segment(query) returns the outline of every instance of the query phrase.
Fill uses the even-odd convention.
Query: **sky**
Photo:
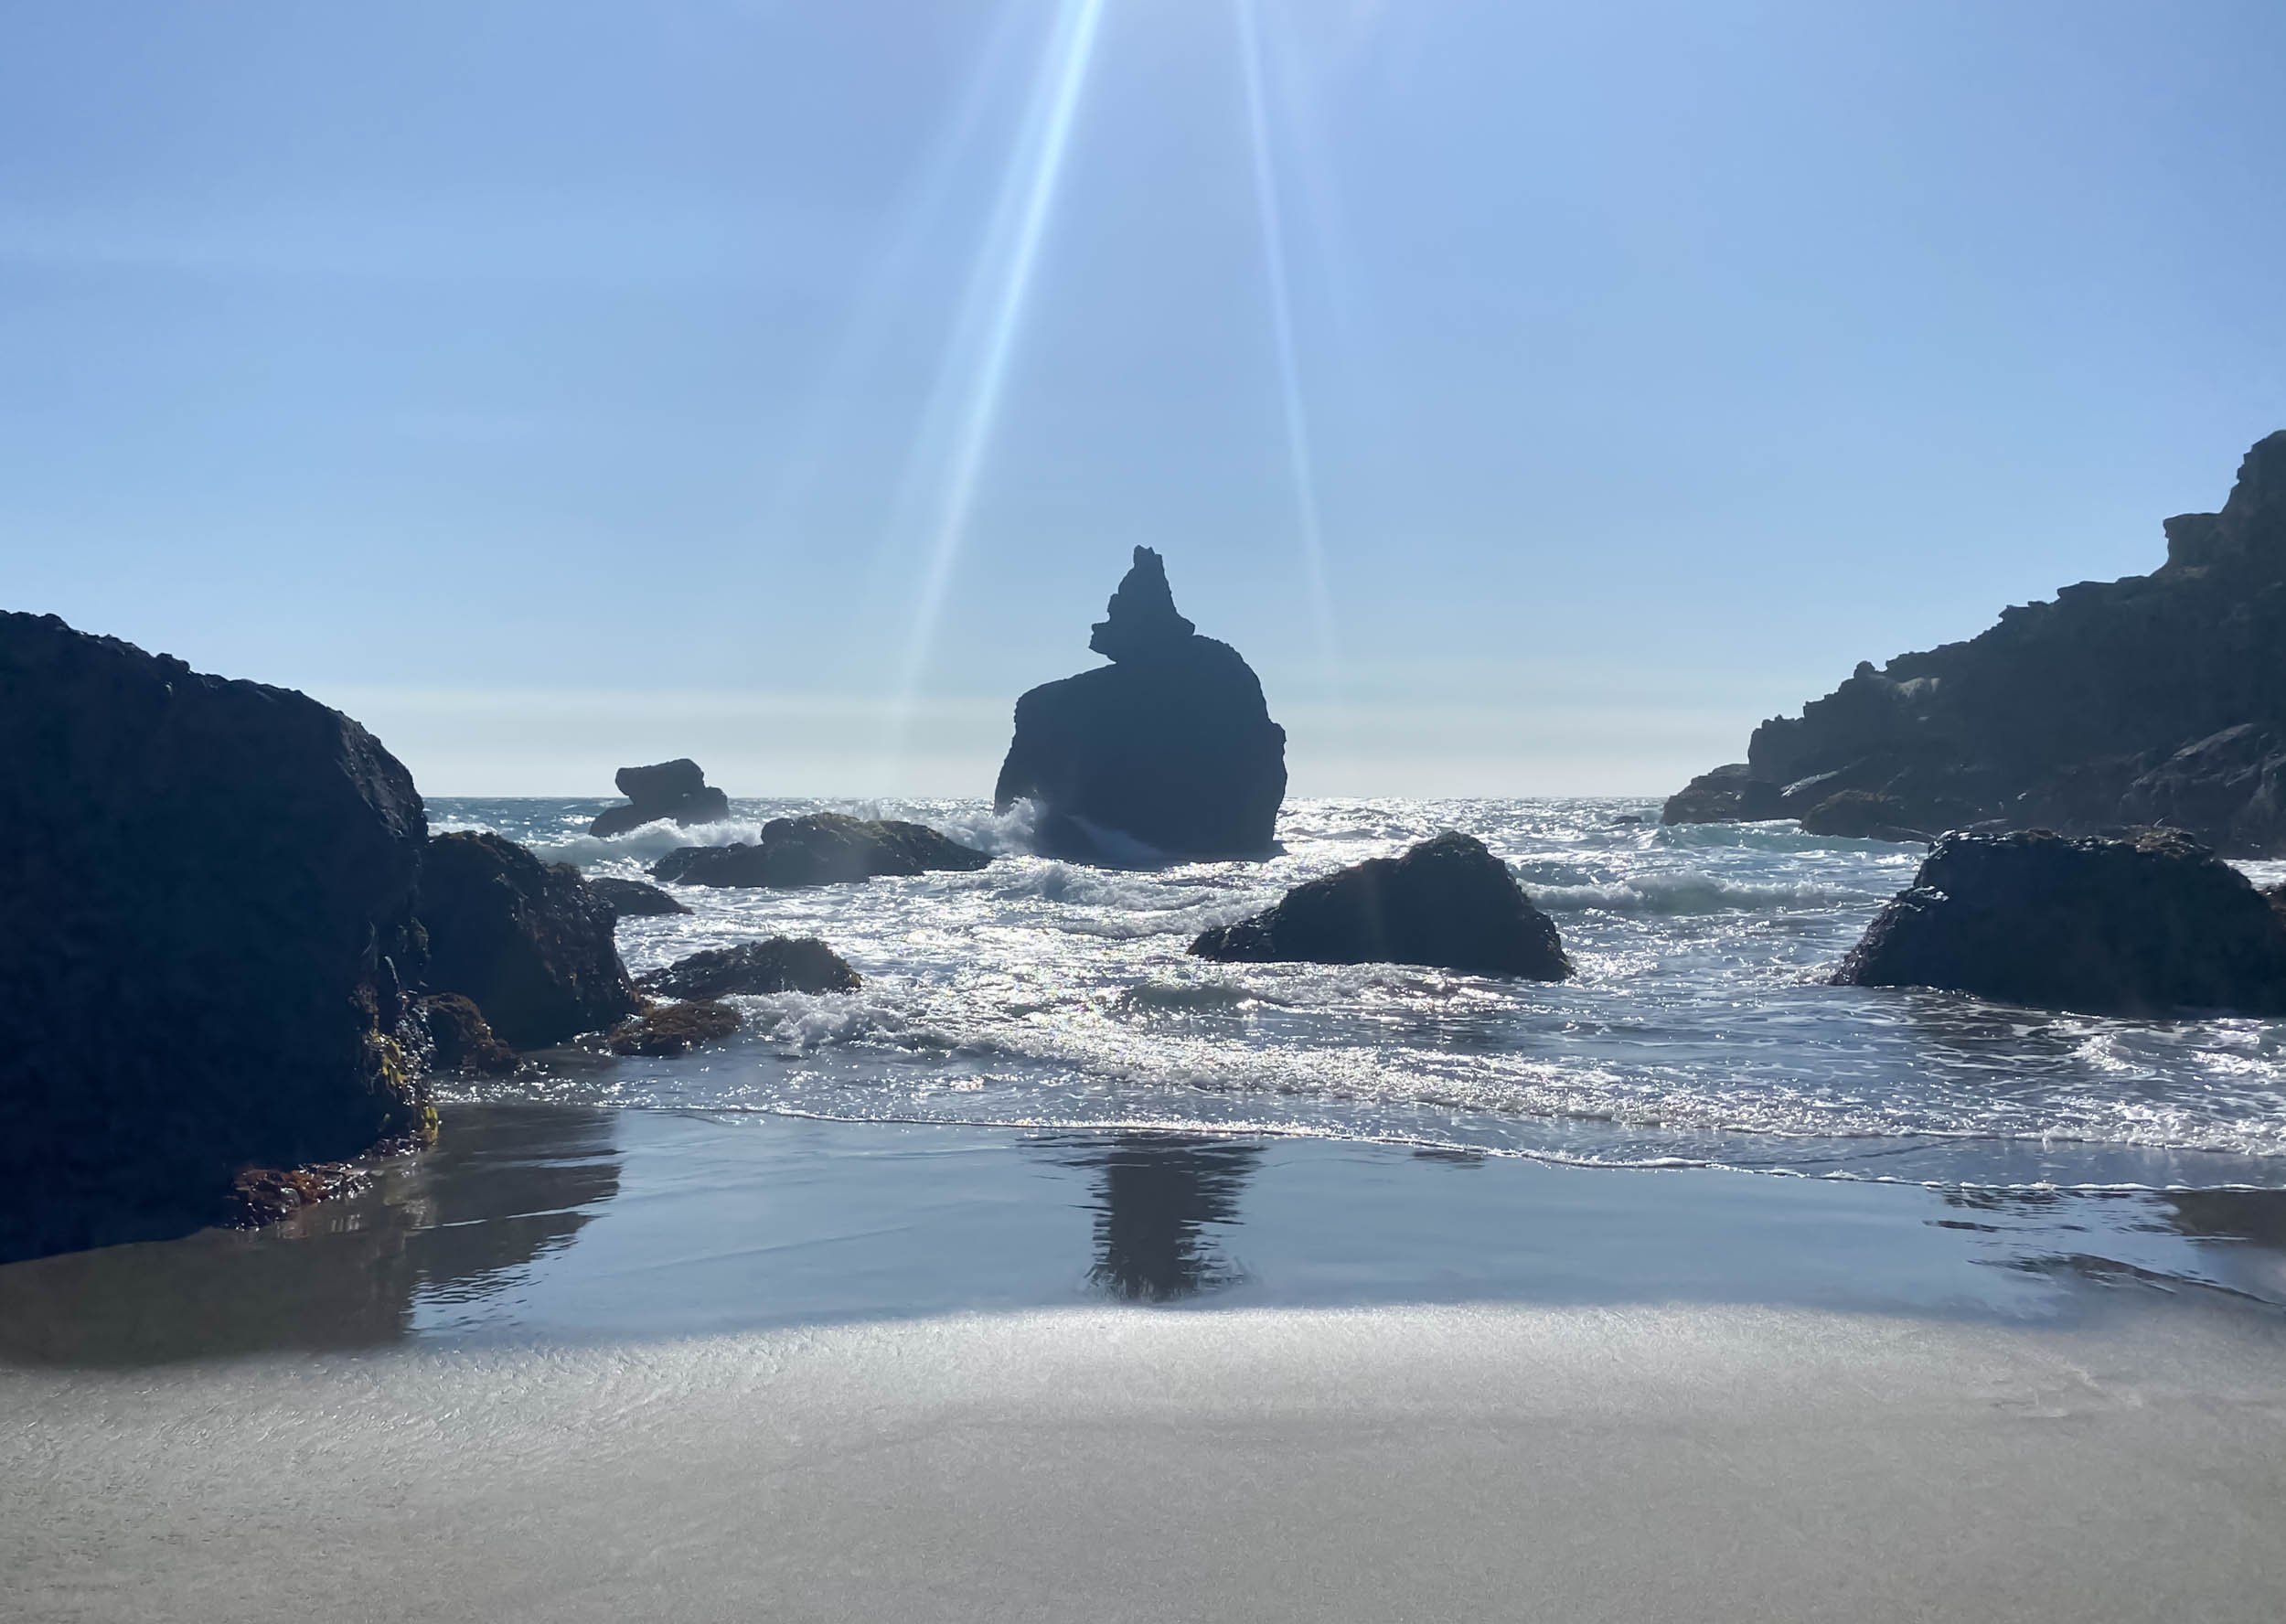
[[[1138,543],[1161,550],[1180,608],[1261,674],[1298,795],[1664,794],[1870,659],[1974,634],[2005,604],[2156,565],[2164,515],[2218,507],[2245,447],[2286,422],[2286,5],[2070,0],[1543,5],[1527,0],[822,0],[326,5],[0,0],[0,607],[51,612],[213,670],[305,689],[371,726],[431,794],[608,795],[615,765],[690,753],[734,795],[988,795],[1019,692],[1095,664],[1085,638]]]

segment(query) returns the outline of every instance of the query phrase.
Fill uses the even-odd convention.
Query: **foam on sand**
[[[0,1373],[0,1563],[15,1619],[302,1619],[312,1617],[529,1619],[1388,1619],[1399,1618],[2275,1619],[2285,1608],[2286,1336],[2270,1318],[2176,1305],[2075,1330],[1757,1309],[1469,1309],[1193,1313],[1092,1309],[862,1325],[646,1345],[452,1352],[194,1365],[164,1375]]]

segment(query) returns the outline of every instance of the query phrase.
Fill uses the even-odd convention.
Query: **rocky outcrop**
[[[608,877],[592,877],[587,881],[593,892],[620,918],[689,914],[691,910],[663,890],[647,882]]]
[[[459,994],[432,994],[419,999],[419,1014],[426,1029],[430,1045],[429,1061],[436,1069],[487,1075],[503,1075],[514,1073],[519,1065],[518,1055],[495,1034],[480,1010],[472,1000]]]
[[[2223,1010],[2259,1015],[2286,1013],[2286,920],[2239,871],[2178,831],[2145,830],[2122,839],[2071,839],[2037,829],[2019,833],[1949,835],[1938,842],[1908,889],[1885,908],[1834,977],[1837,985],[1932,987],[2026,1005],[2099,1014],[2164,1015],[2185,1010]]]
[[[1909,814],[1903,802],[1893,796],[1868,790],[1845,789],[1826,796],[1800,814],[1800,828],[1808,834],[1851,839],[1869,839],[1900,843],[1928,844],[1935,838],[1928,832],[1909,828],[1903,821]]]
[[[1554,923],[1533,905],[1506,865],[1473,837],[1449,830],[1420,843],[1395,859],[1375,859],[1296,887],[1276,907],[1245,920],[1205,932],[1191,944],[1190,953],[1206,958],[1238,962],[1296,961],[1339,964],[1382,962],[1424,965],[1479,975],[1561,981],[1572,973]]]
[[[757,844],[679,848],[656,862],[649,871],[655,880],[714,887],[801,887],[913,875],[931,871],[971,871],[988,867],[991,857],[923,825],[897,820],[869,820],[828,813],[773,819],[764,825]]]
[[[2231,856],[2286,855],[2286,431],[2254,445],[2221,512],[2166,519],[2167,561],[2151,575],[2065,587],[2054,601],[2004,609],[1998,625],[1971,640],[1859,668],[1832,694],[1755,731],[1740,798],[1762,817],[1773,795],[1789,817],[1843,789],[1885,795],[1898,805],[1902,827],[1939,830],[1980,824],[2088,832],[2151,818],[2180,828]],[[1669,821],[1689,821],[1688,791]]]
[[[618,1056],[669,1057],[684,1053],[702,1044],[726,1037],[737,1030],[742,1019],[732,1006],[709,999],[700,999],[656,1006],[609,1033],[605,1046]]]
[[[704,950],[641,978],[645,991],[668,998],[713,999],[733,995],[756,995],[796,991],[812,993],[857,990],[862,983],[858,974],[821,939],[776,937],[728,948]]]
[[[1286,789],[1285,731],[1270,720],[1259,680],[1234,647],[1200,635],[1176,612],[1159,554],[1138,547],[1133,565],[1110,601],[1106,619],[1094,626],[1089,646],[1113,664],[1031,689],[1017,702],[1014,736],[994,791],[999,810],[1030,799],[1039,811],[1033,838],[1042,850],[1084,860],[1186,860],[1262,856],[1274,849],[1276,818]]]
[[[655,821],[671,821],[682,827],[722,821],[730,816],[729,801],[721,789],[707,786],[701,768],[686,757],[661,764],[621,768],[615,775],[615,785],[629,804],[608,808],[591,823],[590,834],[601,837],[614,836]]]
[[[409,1050],[407,985],[418,978],[422,948],[412,906],[426,831],[424,807],[405,768],[358,723],[297,692],[211,676],[114,639],[79,634],[57,617],[0,613],[0,1260],[180,1232],[224,1216],[239,1173],[357,1157],[379,1142],[423,1136],[433,1119]]]
[[[429,988],[472,999],[498,1038],[519,1049],[559,1044],[582,1033],[603,1030],[639,1009],[639,1000],[614,944],[614,914],[572,865],[544,863],[524,848],[490,833],[455,831],[431,839],[421,877],[418,907],[430,948]]]
[[[1661,822],[1669,825],[1736,821],[1759,821],[1784,817],[1778,786],[1754,781],[1747,764],[1738,763],[1719,767],[1693,779],[1683,789],[1667,799],[1662,809]]]

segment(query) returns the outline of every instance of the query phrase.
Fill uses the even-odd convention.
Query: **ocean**
[[[2229,1018],[2152,1021],[2059,1015],[1938,992],[1828,987],[1824,980],[1885,901],[1911,881],[1919,848],[1804,835],[1789,824],[1659,827],[1656,803],[1614,799],[1312,800],[1287,804],[1274,859],[1134,871],[1083,867],[1032,854],[1023,809],[1000,817],[977,801],[739,800],[732,821],[687,830],[655,825],[609,840],[584,832],[605,801],[433,798],[432,827],[488,828],[589,873],[636,877],[676,845],[752,839],[766,817],[825,809],[924,821],[996,854],[988,870],[796,891],[674,889],[693,915],[623,921],[619,947],[637,974],[696,951],[775,934],[821,935],[866,978],[860,993],[739,999],[747,1024],[730,1041],[671,1061],[551,1051],[514,1080],[447,1084],[448,1103],[517,1101],[841,1122],[1338,1139],[1593,1166],[1679,1167],[1978,1190],[2286,1188],[2286,1022]],[[1296,882],[1405,846],[1444,828],[1474,834],[1502,858],[1560,930],[1578,973],[1565,985],[1490,980],[1405,966],[1210,965],[1184,952],[1197,932],[1268,906]],[[2271,883],[2286,864],[2248,867]]]

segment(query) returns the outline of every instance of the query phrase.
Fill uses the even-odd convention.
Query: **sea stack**
[[[1113,663],[1033,689],[1016,704],[1014,737],[995,786],[999,810],[1028,798],[1039,811],[1034,838],[1043,850],[1083,860],[1132,862],[1258,857],[1274,849],[1276,819],[1286,789],[1285,731],[1270,719],[1259,680],[1235,648],[1195,633],[1192,622],[1177,613],[1159,554],[1139,546],[1101,622],[1093,626],[1089,646]]]
[[[1746,761],[1701,776],[1667,804],[1667,823],[1805,817],[1853,790],[1879,799],[1880,821],[1907,832],[1978,825],[2091,833],[2129,824],[2176,827],[2229,857],[2286,856],[2286,430],[2253,445],[2221,510],[2165,519],[2166,561],[2152,574],[2063,587],[2054,601],[2004,608],[1996,625],[1971,640],[1858,668],[1831,694],[1755,730]]]
[[[701,768],[686,757],[668,762],[618,769],[614,781],[629,804],[608,808],[593,820],[589,833],[602,838],[615,835],[652,822],[669,821],[682,827],[726,820],[731,813],[725,792],[707,785]]]
[[[112,638],[80,634],[54,616],[0,614],[0,1060],[7,1128],[0,1137],[0,1259],[183,1232],[229,1215],[233,1182],[263,1169],[284,1189],[300,1166],[360,1155],[380,1141],[422,1137],[430,1121],[407,988],[418,982],[422,947],[413,908],[426,836],[425,808],[406,769],[357,722],[298,692],[208,675]]]

